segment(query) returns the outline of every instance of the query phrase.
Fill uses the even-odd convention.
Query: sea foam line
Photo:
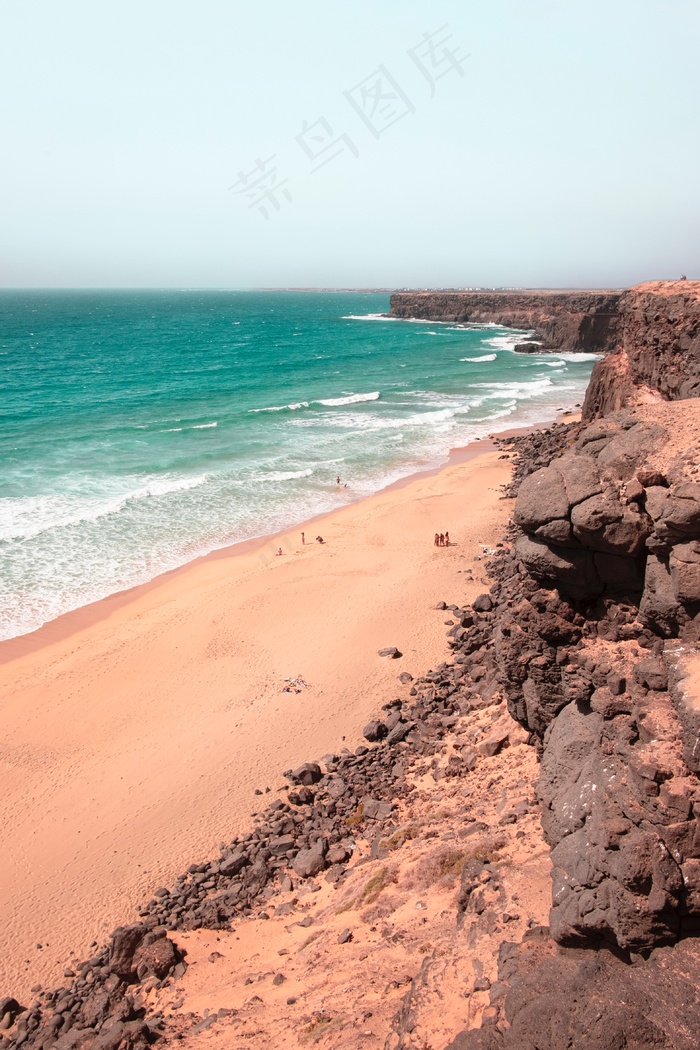
[[[248,410],[251,413],[288,411],[295,411],[301,408],[307,408],[313,405],[322,405],[325,407],[338,407],[353,404],[377,401],[381,396],[379,391],[375,391],[367,394],[352,394],[338,398],[319,399],[311,401],[303,401],[281,406],[272,406]]]

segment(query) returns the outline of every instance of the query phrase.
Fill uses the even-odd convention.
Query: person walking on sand
[[[445,532],[444,537],[445,535],[445,546],[449,547],[450,543],[449,536],[449,532]]]
[[[444,546],[445,544],[445,539],[444,534],[441,533],[439,536],[439,546]]]
[[[301,532],[301,535],[302,545],[305,545],[305,536],[304,532]]]
[[[435,546],[439,546],[439,535],[436,531],[434,538],[434,544]]]

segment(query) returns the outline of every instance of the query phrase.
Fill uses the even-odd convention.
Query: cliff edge
[[[619,329],[619,304],[622,293],[615,291],[525,291],[519,292],[394,293],[390,301],[390,317],[477,324],[492,323],[533,333],[528,342],[521,344],[518,349],[606,353],[616,348]]]
[[[609,356],[595,365],[583,407],[583,419],[588,421],[602,417],[623,407],[651,400],[676,400],[698,397],[700,393],[700,281],[660,281],[641,284],[625,292],[618,301],[617,343]]]

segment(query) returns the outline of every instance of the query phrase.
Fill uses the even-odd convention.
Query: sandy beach
[[[36,983],[59,980],[73,953],[82,958],[118,924],[135,919],[136,907],[189,863],[212,855],[220,842],[246,826],[256,806],[255,790],[278,787],[283,769],[361,741],[361,726],[396,694],[399,672],[419,674],[446,657],[444,614],[434,608],[439,600],[467,602],[483,590],[478,555],[498,541],[511,507],[499,491],[510,475],[510,464],[492,451],[420,476],[311,523],[302,546],[301,527],[263,542],[235,546],[119,597],[75,612],[29,637],[0,645],[0,813],[4,844],[0,905],[5,933],[0,965],[0,983],[7,993],[25,995]],[[301,674],[310,686],[298,695],[283,693],[284,679]],[[404,655],[399,661],[379,658],[378,649],[396,645]],[[432,534],[449,529],[452,547],[435,548]],[[312,542],[321,531],[326,543]]]

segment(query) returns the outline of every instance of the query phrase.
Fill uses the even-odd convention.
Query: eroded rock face
[[[669,440],[669,429],[655,422],[638,419],[628,410],[585,429],[572,450],[549,465],[534,472],[521,483],[513,517],[524,533],[516,542],[518,557],[535,578],[557,584],[567,595],[578,600],[621,594],[636,595],[641,605],[640,616],[643,623],[666,637],[675,636],[680,625],[700,611],[700,484],[677,469],[670,479],[647,463],[648,457],[663,448]]]
[[[535,928],[518,944],[504,942],[499,960],[499,981],[494,985],[487,1026],[460,1033],[445,1050],[633,1050],[693,1050],[697,1045],[697,1032],[700,1021],[700,994],[695,977],[700,966],[700,944],[695,940],[654,951],[648,959],[637,958],[632,964],[610,953],[559,948],[544,928]]]
[[[425,293],[402,292],[391,295],[390,316],[468,323],[490,322],[527,330],[534,330],[536,342],[529,345],[524,343],[518,348],[530,352],[545,349],[604,352],[613,348],[617,341],[619,292],[431,292]]]
[[[643,951],[700,931],[700,834],[697,816],[700,811],[700,708],[679,669],[689,642],[700,640],[700,491],[693,473],[700,468],[700,451],[677,444],[674,409],[665,427],[651,409],[645,412],[624,411],[579,431],[569,449],[544,466],[536,455],[537,468],[521,483],[516,502],[513,551],[499,555],[493,570],[499,582],[494,590],[491,640],[510,712],[533,736],[542,756],[539,790],[544,833],[552,849],[553,875],[552,935],[563,945],[610,945],[623,950]]]
[[[700,393],[700,282],[652,282],[627,290],[618,301],[617,351],[595,365],[583,407],[583,420],[598,419],[638,400],[640,396],[654,395],[671,400],[699,397]]]

